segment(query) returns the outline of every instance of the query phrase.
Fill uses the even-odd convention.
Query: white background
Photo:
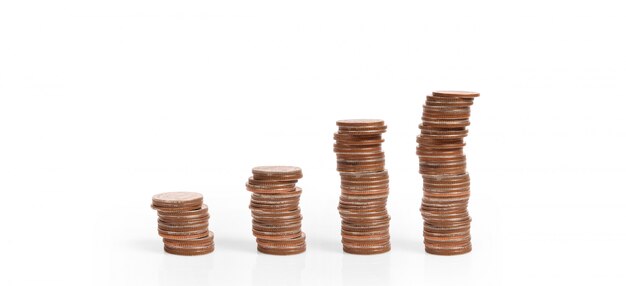
[[[0,1],[0,228],[0,285],[410,285],[450,285],[625,284],[624,258],[626,251],[624,167],[626,53],[624,8],[616,1],[523,1],[518,4],[495,1],[104,1]],[[466,151],[472,181],[473,253],[456,257],[441,257],[424,254],[419,209],[421,182],[414,148],[424,95],[436,89],[474,90],[483,95],[475,101]],[[383,118],[389,126],[384,147],[392,183],[388,206],[391,216],[392,252],[374,257],[342,254],[337,210],[339,183],[332,147],[337,118]],[[243,187],[253,165],[297,165],[304,169],[302,206],[308,249],[303,256],[279,257],[257,254],[251,230],[249,195]],[[211,213],[210,226],[216,237],[215,253],[199,257],[182,257],[165,254],[156,231],[156,213],[149,207],[152,194],[168,191],[194,191],[203,193]]]

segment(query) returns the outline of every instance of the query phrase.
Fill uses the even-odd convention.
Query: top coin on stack
[[[299,167],[285,166],[262,166],[253,168],[253,176],[249,178],[246,186],[248,191],[252,192],[250,207],[253,219],[253,233],[257,239],[257,248],[259,252],[277,255],[286,255],[302,253],[306,250],[305,235],[301,230],[301,224],[302,216],[300,211],[299,202],[302,189],[296,186],[297,181],[302,178],[302,171]]]
[[[464,139],[468,134],[466,127],[470,125],[470,107],[478,93],[461,91],[437,91],[427,98],[423,110],[422,122],[420,126],[421,132],[417,139],[418,146],[417,151],[420,161],[420,172],[423,178],[423,189],[424,195],[422,201],[421,212],[424,219],[424,241],[427,253],[443,255],[463,254],[471,251],[471,239],[469,230],[471,219],[467,210],[470,191],[469,184],[469,175],[466,170],[466,157],[463,151],[465,144]]]
[[[340,173],[341,181],[341,194],[338,208],[342,222],[342,244],[345,252],[355,254],[375,254],[388,252],[390,248],[389,223],[390,219],[386,208],[386,204],[389,191],[389,178],[385,166],[385,159],[382,144],[384,140],[381,135],[386,131],[386,126],[383,120],[372,119],[337,120],[338,132],[333,135],[336,141],[334,148],[337,158],[337,169]]]
[[[163,237],[164,249],[167,253],[182,255],[200,255],[212,252],[214,248],[213,233],[208,230],[208,222],[209,216],[207,207],[203,202],[203,197],[201,194],[192,192],[171,192],[154,195],[152,199],[152,208],[156,209],[159,217],[158,222],[158,231],[160,236]]]

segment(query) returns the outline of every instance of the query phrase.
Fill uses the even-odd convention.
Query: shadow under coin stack
[[[201,194],[192,192],[168,192],[154,195],[152,199],[152,208],[156,209],[159,217],[158,222],[158,233],[163,239],[165,252],[173,254],[190,256],[207,254],[213,252],[214,248],[214,233],[208,230],[208,223],[209,215],[207,205],[203,204],[203,197]]]
[[[427,253],[439,255],[455,255],[467,253],[472,250],[470,231],[471,219],[467,210],[470,193],[470,179],[466,169],[466,157],[463,150],[465,144],[464,139],[468,134],[470,110],[474,98],[480,93],[456,91],[438,91],[427,97],[423,110],[421,133],[417,138],[417,152],[420,162],[420,172],[423,178],[423,196],[421,208],[421,213],[424,220],[424,227],[423,231],[425,248]]]
[[[341,194],[338,208],[342,221],[342,242],[344,252],[363,255],[384,253],[390,251],[391,247],[390,242],[389,225],[390,217],[386,208],[386,204],[389,191],[389,179],[385,164],[385,157],[382,148],[382,135],[386,130],[386,126],[383,120],[369,119],[357,119],[353,120],[337,120],[338,132],[334,134],[335,143],[334,148],[337,158],[337,170],[340,174],[341,180]]]
[[[302,216],[300,211],[299,202],[302,189],[296,186],[297,181],[302,178],[302,171],[299,167],[283,166],[261,166],[252,169],[253,176],[249,178],[246,186],[248,191],[252,192],[250,207],[253,219],[253,233],[256,238],[258,251],[263,253],[277,255],[289,255],[302,253],[306,251],[305,233],[301,231]]]

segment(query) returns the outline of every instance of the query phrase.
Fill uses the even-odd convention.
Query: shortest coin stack
[[[157,210],[159,218],[158,221],[158,233],[163,239],[165,251],[172,254],[192,256],[193,255],[201,255],[213,252],[214,248],[214,233],[208,230],[208,223],[209,215],[207,205],[203,204],[203,197],[201,194],[192,192],[168,192],[154,195],[152,199],[152,208]]]
[[[258,251],[263,253],[277,255],[287,255],[303,253],[306,249],[305,234],[301,230],[302,215],[300,211],[299,202],[302,189],[296,186],[298,179],[302,178],[302,172],[300,168],[287,166],[264,166],[252,168],[253,176],[249,178],[245,188],[252,193],[250,207],[253,220],[253,234],[256,238]]]

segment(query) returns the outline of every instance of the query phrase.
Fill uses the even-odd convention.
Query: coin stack
[[[479,96],[479,93],[458,91],[437,91],[428,96],[423,109],[422,124],[420,125],[421,133],[417,138],[417,153],[420,162],[419,169],[423,179],[423,196],[421,208],[421,213],[424,220],[424,227],[423,231],[426,253],[441,255],[455,255],[467,253],[472,250],[470,231],[470,225],[471,219],[467,210],[470,193],[470,179],[466,169],[466,157],[463,150],[465,144],[464,139],[468,134],[470,110],[474,98]]]
[[[203,197],[201,194],[192,192],[168,192],[154,195],[152,199],[152,208],[157,210],[158,216],[158,233],[163,239],[165,252],[173,254],[190,256],[207,254],[213,252],[214,248],[214,233],[208,230],[208,223],[209,215],[207,205],[203,204]]]
[[[386,130],[386,126],[383,120],[368,119],[337,120],[338,132],[334,134],[335,143],[334,148],[337,158],[337,166],[341,179],[341,194],[338,208],[342,223],[342,242],[344,252],[355,254],[376,254],[388,252],[391,248],[389,230],[390,217],[386,208],[386,204],[389,191],[389,179],[385,164],[385,157],[382,148],[383,139],[382,135]]]
[[[250,208],[252,214],[253,234],[256,238],[258,251],[263,253],[277,255],[287,255],[303,253],[306,249],[305,233],[301,231],[301,225],[302,217],[299,205],[299,201],[302,189],[296,186],[297,181],[302,178],[302,171],[299,167],[285,166],[261,166],[252,169],[253,176],[249,178],[246,187],[248,191],[252,192]]]

